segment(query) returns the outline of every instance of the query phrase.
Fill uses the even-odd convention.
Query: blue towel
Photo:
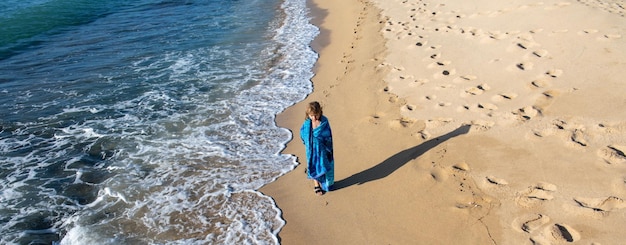
[[[318,181],[324,191],[329,191],[334,182],[334,166],[333,149],[331,129],[327,118],[323,115],[320,119],[321,123],[317,128],[312,129],[312,121],[307,117],[300,130],[301,137],[306,149],[307,163],[307,174],[309,179],[314,179]]]

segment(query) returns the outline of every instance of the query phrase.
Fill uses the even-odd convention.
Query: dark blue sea
[[[278,244],[277,234],[285,223],[273,200],[256,190],[294,168],[295,157],[279,153],[292,136],[288,130],[275,126],[275,115],[304,98],[313,89],[310,81],[317,56],[309,46],[319,29],[309,23],[310,17],[304,0],[3,0],[0,4],[0,244]]]

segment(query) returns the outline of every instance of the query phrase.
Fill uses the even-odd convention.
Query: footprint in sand
[[[531,238],[532,242],[536,244],[547,244],[562,243],[566,242],[570,243],[575,242],[581,239],[580,233],[568,225],[566,224],[555,224],[545,228],[540,236],[536,236]]]
[[[584,30],[583,30],[581,34],[583,33],[586,34],[591,34],[596,33],[599,31],[596,29],[586,29]]]
[[[601,149],[598,151],[598,155],[607,163],[613,165],[621,164],[626,163],[626,148],[625,146],[617,145],[613,144],[615,145],[610,145],[605,148]]]
[[[491,184],[493,184],[499,186],[505,186],[509,184],[506,180],[492,176],[487,176],[486,179],[487,182]]]
[[[495,104],[489,103],[479,103],[478,106],[478,108],[489,110],[493,111],[498,109],[498,108]]]
[[[376,125],[378,125],[381,118],[381,116],[377,114],[375,114],[373,115],[369,117],[368,116],[368,121],[373,124]]]
[[[417,79],[413,82],[417,85],[423,85],[429,82],[429,80],[428,79],[420,78],[421,79]]]
[[[587,146],[588,144],[588,142],[584,133],[583,130],[579,129],[575,129],[572,133],[571,140],[581,146]]]
[[[563,73],[563,71],[559,69],[552,69],[548,71],[547,70],[546,74],[554,78],[560,77]]]
[[[589,134],[587,133],[584,125],[570,124],[568,122],[561,120],[556,120],[553,124],[561,133],[565,135],[569,135],[568,146],[577,147],[581,146],[586,147],[589,145],[587,138],[589,137]]]
[[[434,119],[430,119],[425,122],[427,128],[433,128],[442,127],[454,121],[454,119],[452,118],[436,118]]]
[[[551,220],[548,216],[541,214],[537,214],[535,215],[529,215],[517,218],[513,222],[513,226],[517,228],[518,227],[524,232],[531,234],[530,240],[534,244],[560,244],[565,242],[569,243],[579,241],[581,237],[580,233],[569,225],[556,223],[549,224]]]
[[[412,110],[416,109],[416,106],[414,105],[408,104],[405,106],[406,110],[410,111],[414,111]]]
[[[515,93],[500,93],[500,94],[492,96],[492,99],[490,99],[494,102],[500,102],[504,100],[512,100],[519,96]]]
[[[541,58],[541,57],[545,57],[548,53],[548,51],[543,49],[539,50],[537,50],[533,52],[533,56],[534,55]]]
[[[524,49],[524,50],[528,49],[529,45],[530,47],[529,43],[525,42],[520,42],[516,44],[518,45],[517,46],[520,48]]]
[[[561,120],[556,119],[552,124],[556,129],[560,130],[560,132],[564,132],[566,135],[569,134],[569,142],[571,146],[587,146],[588,144],[587,138],[588,136],[585,129],[584,125],[569,124],[568,122]]]
[[[501,40],[507,38],[508,35],[505,33],[500,32],[496,31],[495,32],[491,32],[489,33],[489,37],[496,40]]]
[[[424,99],[429,100],[429,101],[437,99],[437,95],[433,95],[435,94],[431,95],[424,96]]]
[[[437,78],[441,78],[451,76],[455,74],[456,74],[456,69],[446,69],[444,70],[443,70],[439,73],[437,73],[433,74],[433,77],[437,79]]]
[[[478,88],[485,91],[491,90],[491,88],[488,84],[484,83],[480,85],[479,84]]]
[[[416,121],[411,119],[405,118],[398,118],[400,119],[395,119],[388,122],[389,128],[393,129],[397,129],[406,128],[410,127],[414,125]]]
[[[411,136],[413,136],[418,137],[424,140],[425,140],[429,139],[432,135],[428,132],[425,130],[421,130],[419,131],[411,134]]]
[[[438,61],[433,63],[432,63],[428,65],[427,64],[427,68],[433,69],[431,68],[433,68],[445,66],[451,64],[451,61]]]
[[[474,80],[476,80],[478,77],[475,75],[462,75],[464,76],[459,76],[462,78],[469,81]]]
[[[522,70],[532,70],[532,69],[534,66],[535,65],[531,62],[521,62],[523,63],[519,63],[515,66],[519,69]]]
[[[525,120],[529,120],[535,117],[541,113],[536,107],[532,106],[525,106],[527,107],[520,108],[516,114]]]
[[[440,61],[435,63],[439,66],[445,66],[451,64],[452,62],[448,60],[443,60],[445,61]]]
[[[591,210],[605,214],[614,210],[626,208],[626,201],[614,196],[610,196],[606,198],[589,198],[577,197],[573,199],[580,207],[585,208],[591,209]]]
[[[553,135],[556,133],[554,129],[550,128],[538,128],[540,129],[535,129],[532,131],[532,135],[539,137],[544,137]]]
[[[551,104],[552,104],[554,98],[560,94],[560,92],[558,91],[553,90],[549,90],[542,93],[543,97],[536,98],[535,107],[538,111],[543,111]]]
[[[467,172],[465,171],[470,171],[470,167],[469,166],[466,162],[460,162],[453,165],[452,168],[457,171],[462,171]]]
[[[550,99],[555,97],[559,95],[560,93],[559,91],[553,90],[549,90],[545,91],[541,94],[543,95],[547,98],[545,99]]]
[[[391,103],[397,103],[399,100],[398,96],[396,95],[390,95],[388,101]]]
[[[547,80],[549,79],[544,78],[540,78],[531,82],[532,86],[536,87],[537,88],[543,88],[550,87],[551,85],[550,81]]]
[[[528,233],[532,233],[550,222],[550,218],[548,216],[541,214],[537,214],[535,215],[524,215],[526,216],[516,218],[513,222],[513,224],[514,228],[518,228],[522,231]]]
[[[393,70],[396,71],[403,71],[406,69],[402,66],[393,66]]]
[[[484,90],[480,89],[477,87],[471,87],[467,89],[466,88],[465,92],[472,95],[480,95],[484,93]]]
[[[450,102],[440,102],[438,103],[437,103],[436,107],[438,108],[451,106],[453,104]]]
[[[518,205],[526,207],[532,207],[540,204],[546,201],[552,200],[554,198],[553,193],[556,192],[557,188],[554,184],[544,182],[540,182],[530,187],[526,190],[522,192],[518,193],[517,202]]]
[[[545,30],[542,28],[536,28],[538,29],[534,29],[528,32],[532,33],[530,34],[535,34],[543,32]]]
[[[518,97],[518,94],[516,93],[509,92],[507,93],[501,93],[498,95],[505,99],[510,100],[514,99]]]
[[[447,180],[450,174],[445,170],[439,167],[435,167],[431,172],[431,176],[435,181],[440,182]]]
[[[608,39],[617,39],[621,38],[621,35],[617,34],[605,34],[604,37]]]
[[[485,131],[491,129],[495,124],[495,122],[491,121],[479,120],[475,120],[471,122],[472,129],[475,130]]]
[[[480,95],[484,93],[486,91],[490,90],[491,88],[490,86],[484,83],[475,87],[471,87],[466,89],[465,92],[472,95]]]
[[[398,78],[400,80],[414,80],[414,76],[412,75],[399,75]]]
[[[523,43],[527,44],[534,43],[534,39],[532,33],[532,32],[528,33],[520,33],[517,38],[523,41]],[[524,46],[527,47],[529,46]]]
[[[452,84],[442,84],[444,85],[440,85],[434,88],[438,89],[448,89],[456,87]]]

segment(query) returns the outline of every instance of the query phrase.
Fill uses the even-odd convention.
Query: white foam
[[[91,244],[112,244],[116,241],[113,239],[103,239],[98,237],[97,233],[92,232],[85,228],[80,226],[75,226],[67,231],[66,235],[63,238],[59,243],[61,245],[68,245]]]
[[[22,193],[18,192],[11,188],[11,189],[8,188],[4,186],[1,187],[3,187],[1,191],[0,189],[0,202],[5,202],[9,200],[14,200],[19,198],[22,197]]]
[[[113,191],[108,187],[107,187],[103,189],[104,193],[107,195],[118,199],[121,200],[126,203],[130,203],[129,202],[126,197],[122,194],[118,192],[114,191]]]
[[[161,244],[176,243],[278,243],[277,235],[284,223],[274,201],[255,190],[295,168],[295,157],[279,154],[292,136],[288,130],[276,127],[273,116],[300,100],[313,90],[310,80],[317,55],[308,46],[319,30],[308,23],[305,0],[286,0],[282,6],[287,14],[284,25],[276,31],[274,41],[281,44],[260,50],[263,58],[248,56],[245,50],[228,50],[217,47],[185,51],[174,51],[143,58],[133,64],[137,74],[146,74],[138,84],[122,84],[107,93],[116,94],[137,85],[147,87],[143,93],[131,98],[121,98],[111,106],[93,105],[62,108],[58,114],[40,118],[51,125],[28,124],[13,132],[25,136],[0,140],[1,153],[39,143],[29,154],[13,157],[10,161],[23,168],[0,183],[3,187],[0,199],[7,200],[21,193],[14,191],[18,183],[39,178],[41,171],[61,161],[69,183],[77,184],[89,183],[88,176],[108,175],[96,185],[104,187],[91,203],[58,209],[69,210],[63,224],[68,230],[60,244],[83,244],[124,243],[107,235],[123,233],[144,242]],[[276,58],[276,47],[284,57],[269,72],[258,69],[267,65],[259,63]],[[41,195],[57,196],[59,203],[78,202],[45,189]],[[55,124],[61,118],[71,118],[75,115],[82,116],[69,126],[66,122]],[[36,126],[48,130],[41,135],[29,136]],[[152,241],[161,234],[172,234],[168,241]],[[223,64],[212,60],[219,56],[227,57]],[[120,81],[119,77],[106,77],[107,82]],[[70,151],[83,151],[89,154],[73,155]],[[124,229],[126,225],[133,227],[133,231],[112,229]]]
[[[83,171],[81,170],[77,170],[76,173],[76,175],[73,183],[76,184],[85,183],[81,180],[82,174],[83,176]]]

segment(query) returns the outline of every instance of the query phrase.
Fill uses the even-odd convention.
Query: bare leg
[[[322,189],[321,188],[320,184],[317,180],[313,180],[314,185],[315,189],[315,194],[319,196],[323,195],[324,193]]]

